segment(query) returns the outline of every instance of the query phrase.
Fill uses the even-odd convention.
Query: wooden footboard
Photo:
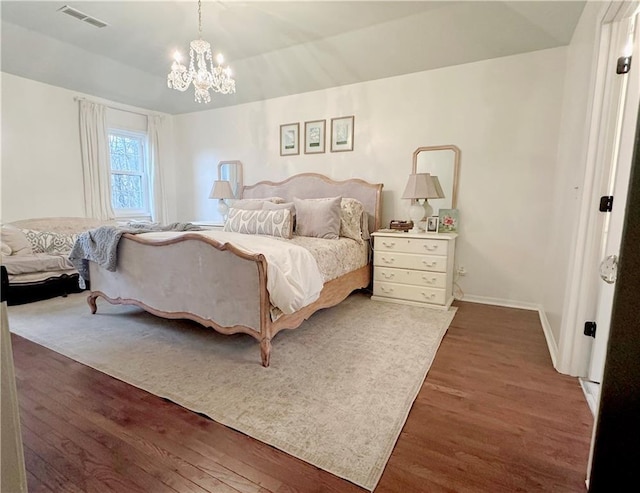
[[[88,300],[92,313],[97,311],[96,299],[100,296],[110,303],[135,305],[157,316],[173,319],[190,319],[224,334],[245,333],[259,340],[263,367],[268,367],[270,362],[271,340],[280,330],[296,328],[317,310],[335,305],[343,300],[355,289],[366,287],[370,281],[370,269],[368,265],[325,284],[319,299],[294,313],[281,315],[275,322],[271,320],[269,295],[267,289],[267,266],[265,256],[248,254],[234,247],[197,234],[186,234],[164,241],[146,241],[142,236],[124,235],[119,244],[117,271],[111,272],[90,261],[91,290]]]

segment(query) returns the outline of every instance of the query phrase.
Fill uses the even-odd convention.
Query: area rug
[[[375,488],[443,337],[455,313],[455,308],[446,311],[373,301],[362,293],[354,293],[338,306],[317,312],[297,330],[280,332],[274,339],[269,369],[261,367],[258,341],[246,335],[224,336],[190,321],[164,320],[131,306],[113,306],[98,298],[98,314],[91,315],[83,294],[9,307],[10,327],[12,332],[121,380],[211,418],[369,490]]]

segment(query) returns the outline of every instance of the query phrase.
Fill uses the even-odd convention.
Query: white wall
[[[26,218],[56,216],[84,216],[82,173],[78,124],[78,104],[73,101],[74,92],[7,74],[2,72],[2,221],[6,222]]]
[[[78,117],[78,104],[73,97],[87,95],[2,72],[1,76],[2,112],[2,146],[1,159],[2,223],[26,218],[85,215]],[[107,110],[107,124],[131,130],[146,131],[147,119],[143,110],[130,107],[133,112],[114,109]],[[164,171],[165,180],[168,184],[169,216],[175,217],[174,171],[172,161],[172,135],[169,135],[168,148],[169,164]],[[166,115],[170,134],[172,127],[171,117]],[[89,96],[93,100],[108,104],[106,100]]]
[[[551,236],[548,219],[557,212],[551,191],[556,171],[557,149],[566,59],[566,47],[546,50],[335,88],[238,106],[176,116],[174,126],[180,173],[176,175],[179,220],[206,220],[215,217],[216,203],[207,198],[219,161],[237,159],[244,163],[245,185],[264,179],[279,180],[301,172],[320,172],[338,180],[353,177],[384,183],[383,206],[383,224],[392,219],[408,217],[408,201],[399,199],[410,171],[412,151],[419,146],[456,144],[462,151],[459,197],[461,228],[457,249],[457,264],[465,266],[468,274],[458,282],[467,295],[491,301],[539,304],[543,299],[545,257]],[[279,124],[307,121],[355,114],[355,151],[281,157],[279,153]]]
[[[542,303],[547,282],[542,268],[550,239],[549,219],[556,210],[550,189],[557,171],[556,160],[567,48],[546,50],[231,107],[173,117],[177,167],[168,170],[166,185],[176,220],[208,220],[216,215],[216,202],[207,198],[220,160],[240,159],[245,165],[245,184],[265,179],[277,180],[302,172],[320,172],[339,180],[354,176],[384,184],[383,224],[394,218],[408,218],[408,201],[399,199],[410,171],[412,151],[419,146],[454,144],[462,150],[459,201],[461,228],[457,251],[457,263],[464,266],[469,274],[458,282],[467,296],[500,302],[508,301],[527,305]],[[2,73],[2,221],[33,217],[84,214],[75,92]],[[355,151],[283,157],[279,155],[279,124],[321,119],[355,114]]]

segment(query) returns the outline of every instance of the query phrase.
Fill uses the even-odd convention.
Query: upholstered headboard
[[[340,196],[344,198],[354,198],[362,202],[369,217],[369,228],[371,232],[375,231],[380,228],[381,214],[381,192],[384,184],[372,184],[360,179],[351,179],[343,181],[335,181],[328,177],[317,173],[303,173],[291,177],[281,182],[262,181],[252,185],[243,187],[242,198],[263,198],[276,196],[284,198],[287,202],[292,201],[294,197],[303,199],[331,197]]]

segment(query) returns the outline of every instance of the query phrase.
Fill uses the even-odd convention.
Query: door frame
[[[612,58],[619,56],[612,51],[612,44],[617,26],[633,15],[640,4],[639,0],[620,2],[611,2],[603,11],[601,19],[597,27],[594,58],[595,69],[592,94],[589,111],[590,119],[588,130],[585,169],[580,207],[574,245],[574,250],[567,281],[566,294],[566,303],[564,304],[556,367],[559,372],[574,376],[583,377],[587,375],[592,349],[592,339],[583,335],[584,321],[593,320],[598,292],[595,273],[600,260],[603,220],[596,206],[609,173],[603,173],[601,161],[610,128],[612,106],[608,93],[607,81],[609,72],[612,68]]]

